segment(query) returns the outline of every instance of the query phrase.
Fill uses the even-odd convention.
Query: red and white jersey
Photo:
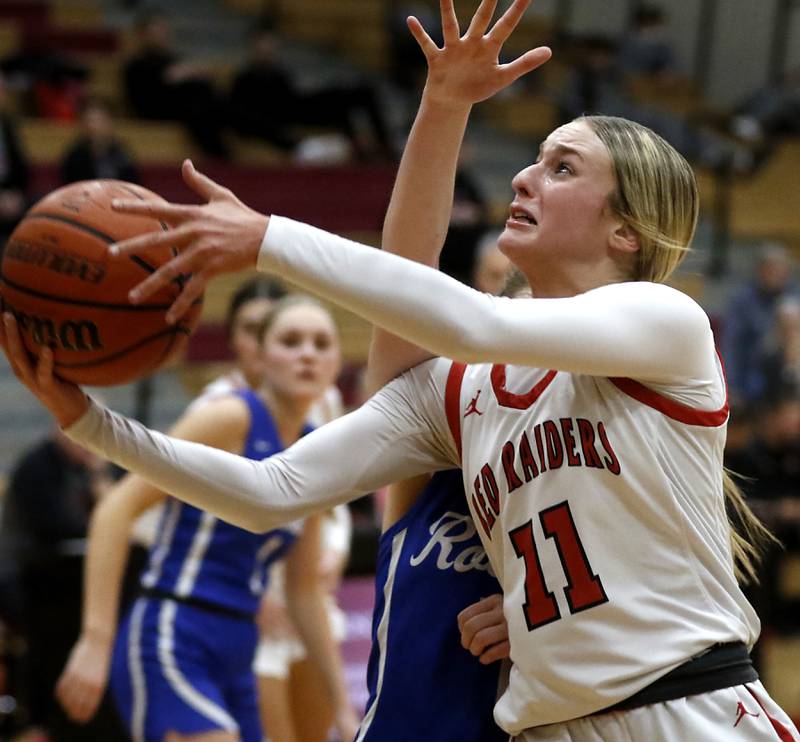
[[[707,315],[692,299],[669,287],[647,282],[619,282],[560,298],[500,299],[478,293],[426,267],[272,216],[259,256],[259,265],[328,298],[440,356],[480,362],[450,376],[451,362],[441,359],[425,362],[389,383],[359,409],[319,429],[280,454],[258,462],[164,436],[93,405],[67,432],[77,441],[201,509],[252,530],[269,530],[401,479],[461,464],[473,518],[504,590],[513,664],[509,687],[498,703],[496,719],[509,733],[590,714],[631,695],[716,642],[755,641],[759,622],[735,583],[722,485],[722,458],[727,417],[725,388]]]
[[[513,734],[525,728],[583,716],[626,698],[713,643],[741,640],[751,646],[759,633],[758,619],[734,579],[721,473],[728,412],[723,393],[719,410],[703,412],[633,381],[518,367],[452,364],[445,395],[448,420],[460,451],[469,506],[504,592],[513,663],[509,687],[496,708],[497,723]]]

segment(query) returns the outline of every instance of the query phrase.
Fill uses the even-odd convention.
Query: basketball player
[[[319,515],[257,536],[172,499],[166,502],[158,534],[142,579],[142,595],[126,619],[114,643],[120,571],[127,551],[127,536],[138,513],[166,496],[136,476],[128,476],[98,507],[91,532],[85,594],[84,629],[57,689],[59,698],[72,718],[82,722],[93,714],[104,688],[114,645],[110,674],[115,698],[134,740],[190,739],[258,741],[262,738],[251,666],[256,643],[254,617],[269,569],[279,562],[286,563],[286,590],[292,615],[325,671],[329,689],[338,700],[343,733],[352,735],[356,724],[345,698],[338,658],[329,635],[324,586],[315,567],[320,558]],[[296,296],[279,302],[267,317],[261,317],[256,341],[265,360],[258,391],[247,387],[193,406],[176,426],[176,434],[258,458],[276,452],[310,429],[303,425],[309,406],[333,380],[338,368],[338,345],[331,317],[313,301]]]
[[[688,251],[697,216],[697,191],[692,171],[674,149],[644,127],[619,119],[586,116],[559,128],[544,141],[538,159],[513,178],[514,198],[499,246],[528,279],[536,298],[503,301],[481,295],[431,269],[282,218],[259,215],[187,164],[184,177],[209,202],[202,206],[121,203],[119,209],[166,219],[173,231],[126,241],[112,255],[166,242],[182,246],[182,254],[142,284],[133,296],[139,301],[180,271],[195,275],[169,315],[179,317],[213,274],[257,265],[333,300],[440,357],[424,361],[386,386],[357,411],[319,429],[276,457],[257,463],[158,434],[89,402],[79,388],[54,377],[52,353],[45,347],[35,368],[23,351],[13,316],[4,314],[4,344],[15,372],[77,440],[187,500],[251,529],[268,529],[401,477],[460,464],[474,521],[503,590],[513,666],[508,685],[494,712],[498,723],[518,740],[800,739],[797,730],[760,684],[746,652],[758,635],[758,620],[737,585],[734,564],[751,575],[753,547],[732,531],[725,515],[726,495],[752,530],[760,526],[724,479],[721,460],[727,421],[725,385],[707,316],[690,298],[662,284]],[[495,2],[484,0],[462,38],[450,0],[441,0],[445,46],[439,50],[415,20],[409,23],[429,62],[429,75],[421,106],[427,141],[456,152],[471,106],[549,58],[549,50],[534,50],[505,66],[497,63],[499,49],[529,2],[519,0],[487,31]],[[440,215],[425,210],[419,215],[434,231]]]
[[[310,660],[289,616],[285,592],[285,560],[278,560],[270,567],[268,585],[259,612],[260,639],[253,666],[256,677],[260,715],[265,734],[274,742],[326,739],[336,711],[324,692],[325,678],[318,673],[317,663]],[[275,301],[287,295],[281,283],[260,275],[243,283],[232,295],[227,312],[228,340],[236,362],[233,368],[207,384],[188,409],[193,410],[213,399],[247,389],[258,389],[263,382],[265,360],[259,334],[264,321]],[[320,576],[326,588],[325,598],[331,625],[331,635],[338,647],[345,636],[345,618],[335,601],[336,580],[330,580],[331,570],[343,569],[350,542],[349,509],[344,505],[320,517]],[[341,415],[343,410],[341,395],[336,384],[331,384],[309,410],[307,420],[314,428]],[[306,700],[310,696],[316,697],[313,713],[308,710]],[[281,628],[291,636],[279,636]]]

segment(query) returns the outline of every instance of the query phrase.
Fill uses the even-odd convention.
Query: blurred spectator
[[[28,164],[17,133],[16,124],[7,107],[5,79],[0,72],[0,252],[5,241],[27,209],[27,192],[29,177]]]
[[[791,259],[786,249],[779,245],[772,244],[764,247],[760,252],[757,261],[755,278],[746,284],[734,297],[724,317],[722,329],[722,346],[730,393],[734,401],[746,404],[754,404],[761,400],[769,390],[765,373],[764,359],[769,349],[769,339],[776,329],[776,310],[782,299],[800,296],[797,284],[791,277],[792,265]]]
[[[298,89],[288,71],[280,65],[280,40],[269,23],[259,25],[253,32],[248,59],[235,75],[230,91],[228,108],[231,125],[239,134],[260,138],[284,150],[293,150],[300,142],[297,127],[319,127],[337,132],[347,138],[358,155],[364,158],[375,157],[393,159],[394,155],[389,133],[376,89],[367,84],[329,86],[312,92],[304,92]]]
[[[796,296],[789,296],[779,301],[775,309],[776,319],[772,332],[765,342],[765,351],[761,361],[765,389],[769,395],[778,392],[800,394],[800,298]]]
[[[224,157],[228,154],[222,135],[224,118],[222,102],[215,89],[210,66],[196,62],[183,60],[173,48],[170,28],[165,16],[157,12],[141,15],[136,25],[138,48],[124,66],[124,82],[127,99],[135,115],[143,118],[180,121],[186,126],[196,142],[207,155]]]
[[[139,182],[139,175],[131,156],[124,146],[115,135],[113,118],[108,104],[99,98],[90,98],[84,103],[81,113],[82,131],[78,138],[68,149],[63,156],[60,165],[61,180],[63,184],[99,178],[118,179],[131,182]]]
[[[101,712],[91,725],[79,726],[69,721],[54,699],[54,686],[80,628],[83,557],[84,542],[91,510],[109,482],[102,462],[86,450],[71,441],[57,427],[52,434],[22,456],[13,469],[9,479],[0,526],[0,546],[4,570],[2,591],[4,616],[24,637],[28,646],[23,684],[19,691],[20,702],[27,705],[32,723],[46,732],[54,741],[125,740],[126,736],[109,701],[104,702]]]
[[[800,480],[800,395],[797,390],[778,390],[755,409],[755,416],[748,426],[750,434],[738,434],[735,428],[743,426],[742,421],[733,426],[734,438],[729,437],[725,455],[726,466],[744,477],[739,483],[747,497],[748,503],[783,545],[771,545],[759,570],[760,584],[749,589],[749,596],[765,627],[778,630],[796,631],[800,626],[798,608],[782,590],[781,570],[787,553],[800,551],[800,492],[797,487]],[[730,418],[733,424],[738,408],[734,407]]]
[[[0,66],[13,84],[13,88],[21,94],[32,114],[45,118],[63,121],[73,121],[77,119],[80,105],[85,97],[85,82],[88,75],[87,68],[60,52],[51,48],[46,37],[33,33],[26,36],[25,45],[21,51],[5,58]]]
[[[672,112],[639,103],[629,95],[619,64],[618,47],[617,42],[602,36],[587,36],[577,43],[575,62],[570,76],[559,97],[559,114],[561,122],[565,123],[584,114],[600,114],[623,117],[647,126],[664,138],[690,161],[700,166],[726,173],[750,171],[756,164],[756,156],[747,146],[735,144],[712,130],[697,126]]]
[[[784,75],[781,80],[756,91],[737,108],[736,113],[731,122],[731,132],[741,139],[755,146],[769,144],[774,137],[782,135],[800,135],[800,66]]]
[[[628,31],[621,40],[619,51],[619,63],[621,71],[627,76],[647,77],[668,80],[676,75],[676,62],[674,49],[667,37],[666,16],[662,8],[654,5],[641,5],[634,10]]]
[[[489,226],[488,203],[469,167],[470,151],[465,145],[462,149],[455,178],[453,203],[448,230],[440,260],[440,270],[468,284],[472,281],[478,242]]]
[[[477,246],[471,284],[474,288],[482,292],[498,296],[502,294],[506,286],[513,267],[510,261],[500,250],[496,244],[501,232],[493,230],[484,234],[479,241]]]

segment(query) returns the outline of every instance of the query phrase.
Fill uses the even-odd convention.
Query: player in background
[[[319,429],[276,457],[257,463],[161,435],[89,402],[79,388],[54,377],[52,352],[44,347],[35,368],[23,351],[13,316],[4,314],[4,342],[13,370],[75,438],[116,462],[143,473],[180,497],[257,531],[352,498],[391,480],[460,464],[482,540],[502,586],[513,668],[494,718],[519,740],[691,739],[798,740],[798,731],[759,683],[746,652],[758,636],[758,620],[737,585],[735,569],[753,574],[753,545],[730,529],[725,498],[756,536],[760,526],[725,480],[721,462],[727,419],[726,391],[708,319],[697,303],[663,283],[689,250],[698,212],[696,183],[687,162],[651,131],[626,120],[592,116],[559,127],[544,142],[538,158],[513,179],[515,196],[499,246],[530,281],[535,298],[502,301],[481,295],[431,269],[279,217],[259,215],[186,163],[185,180],[208,201],[202,207],[120,202],[117,209],[162,217],[174,227],[169,233],[142,236],[110,249],[113,256],[167,242],[181,246],[181,253],[131,293],[138,302],[182,271],[194,276],[168,315],[180,317],[213,274],[257,266],[314,291],[436,355],[391,382],[357,411]],[[419,113],[437,146],[456,151],[472,105],[549,58],[549,49],[532,50],[510,64],[498,65],[498,51],[529,3],[519,0],[489,29],[495,2],[484,0],[462,38],[450,0],[441,0],[445,46],[439,50],[415,21],[409,23],[429,62],[429,76]],[[433,228],[440,218],[430,207],[418,216]]]
[[[285,592],[285,560],[277,560],[270,568],[268,586],[259,609],[259,644],[254,660],[261,720],[266,734],[273,742],[291,742],[324,738],[335,717],[335,708],[324,692],[325,678],[319,671],[318,664],[308,659],[303,643],[290,619]],[[237,391],[259,388],[263,382],[265,359],[259,336],[260,328],[275,302],[288,294],[281,282],[262,276],[258,276],[244,282],[232,295],[227,309],[226,324],[229,345],[234,357],[234,366],[227,372],[210,381],[188,408],[193,410],[210,401]],[[335,601],[335,591],[349,551],[350,536],[348,507],[344,504],[320,516],[320,578],[324,583],[332,637],[338,645],[345,636],[345,618]],[[338,386],[331,384],[309,410],[308,421],[313,427],[318,427],[341,415],[344,409]],[[317,698],[312,714],[305,700],[310,697]]]
[[[335,698],[339,730],[346,735],[355,731],[355,717],[347,703],[338,654],[329,634],[325,587],[319,578],[320,516],[315,516],[257,536],[176,500],[166,499],[155,543],[141,581],[142,594],[117,632],[117,603],[130,530],[138,514],[167,496],[135,475],[127,475],[96,509],[90,532],[84,600],[83,630],[57,688],[58,698],[75,721],[91,717],[104,690],[110,670],[115,699],[134,740],[235,740],[259,742],[262,738],[251,666],[256,645],[255,617],[270,567],[278,561],[286,564],[286,590],[290,614],[325,674],[328,694]],[[315,302],[302,296],[281,299],[253,330],[264,361],[259,389],[247,388],[214,397],[202,405],[193,405],[174,427],[174,434],[258,459],[276,453],[310,430],[305,421],[311,405],[335,378],[339,363],[338,339],[330,315]]]
[[[388,742],[428,738],[444,742],[503,742],[509,736],[495,724],[492,711],[500,690],[502,667],[498,660],[508,655],[507,628],[502,620],[502,595],[467,506],[461,471],[453,469],[408,480],[390,486],[384,512],[376,569],[376,600],[372,628],[372,644],[367,675],[369,698],[356,742]],[[404,172],[415,163],[413,157],[403,157],[383,230],[382,249],[404,255],[413,246],[407,257],[418,259],[424,255],[434,265],[443,244],[432,245],[428,235],[419,235],[419,239],[399,240],[403,228],[413,229],[416,222],[405,188]],[[373,331],[367,373],[368,391],[374,392],[415,361],[420,349],[377,327]],[[470,656],[461,645],[459,631],[462,623],[470,634],[470,649],[483,645],[480,659]],[[486,287],[502,289],[499,281]],[[430,162],[431,172],[436,172],[436,162]]]

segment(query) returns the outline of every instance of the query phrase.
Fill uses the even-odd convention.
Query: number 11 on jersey
[[[547,538],[553,538],[567,581],[564,591],[570,613],[576,613],[605,603],[608,599],[600,577],[594,573],[580,539],[568,502],[563,501],[538,513],[543,532]],[[533,533],[533,524],[530,520],[524,524],[510,531],[509,535],[517,557],[524,560],[526,573],[525,582],[525,601],[523,607],[528,629],[533,630],[562,617],[554,593],[547,588]]]

